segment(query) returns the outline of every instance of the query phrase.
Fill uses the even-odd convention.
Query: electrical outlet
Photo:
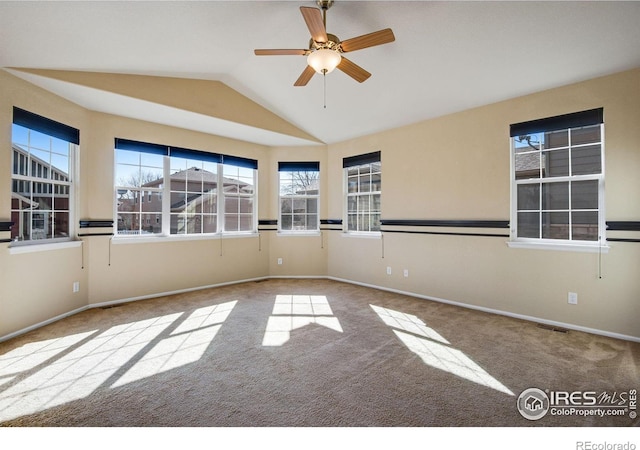
[[[578,303],[578,294],[573,292],[569,292],[568,295],[568,303],[570,304],[574,304],[574,305]]]
[[[409,271],[408,269],[404,269],[403,273],[404,277],[409,277]]]
[[[389,265],[386,269],[386,271],[387,275],[391,275],[392,274],[392,270],[390,266]]]
[[[283,259],[282,258],[278,258],[277,260],[277,264],[280,265],[284,264],[283,263]]]
[[[80,288],[80,284],[79,281],[77,281],[73,283],[73,292],[75,293],[79,292]]]

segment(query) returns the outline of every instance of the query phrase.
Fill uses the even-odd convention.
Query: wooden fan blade
[[[354,79],[360,83],[364,82],[367,79],[372,75],[368,72],[343,56],[340,63],[337,68]]]
[[[302,56],[306,55],[309,51],[305,49],[255,49],[254,51],[255,55],[261,56],[268,55],[300,55]]]
[[[314,41],[323,43],[328,41],[328,39],[321,11],[319,9],[310,7],[300,7],[301,12],[309,30],[312,38]]]
[[[391,29],[387,27],[387,29],[382,30],[371,33],[346,40],[340,43],[343,52],[348,52],[388,43],[395,41],[395,37]]]
[[[307,66],[294,84],[294,86],[306,86],[306,85],[313,76],[315,73],[315,71],[311,66]]]

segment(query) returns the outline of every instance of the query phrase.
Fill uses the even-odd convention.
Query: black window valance
[[[222,155],[222,163],[224,164],[233,165],[239,167],[247,168],[257,170],[258,166],[258,161],[253,159],[227,155]]]
[[[190,159],[195,159],[200,161],[204,161],[214,163],[222,163],[222,155],[216,153],[212,153],[196,150],[174,147],[169,147],[169,156]]]
[[[320,163],[316,161],[306,161],[292,162],[286,161],[288,162],[278,162],[278,171],[283,172],[313,171],[319,171]]]
[[[542,132],[547,132],[571,128],[582,127],[604,123],[603,108],[598,108],[590,110],[562,115],[530,121],[513,124],[510,125],[510,137],[527,135]]]
[[[130,140],[126,139],[119,138],[115,138],[115,148],[119,150],[126,150],[159,155],[167,156],[169,147],[157,144],[150,143]]]
[[[193,159],[215,163],[221,163],[257,170],[258,164],[257,160],[235,156],[220,154],[178,147],[169,146],[126,139],[119,138],[115,138],[115,148],[121,150],[128,150],[159,155]]]
[[[13,123],[63,140],[74,144],[79,145],[79,130],[75,128],[22,109],[15,107],[13,109]]]
[[[361,165],[365,164],[369,164],[381,161],[381,152],[379,151],[369,153],[355,156],[343,158],[343,168],[352,167]]]

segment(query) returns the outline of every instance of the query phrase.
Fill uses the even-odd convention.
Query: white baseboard
[[[254,278],[220,283],[196,287],[157,293],[141,296],[120,299],[97,303],[92,303],[82,307],[46,320],[3,336],[0,336],[0,342],[8,340],[39,328],[84,311],[96,308],[101,308],[137,301],[178,294],[230,285],[264,280],[270,277],[258,277]]]
[[[627,335],[560,322],[484,307],[425,295],[341,278],[330,276],[266,276],[226,282],[202,286],[133,297],[98,303],[93,303],[35,324],[4,336],[0,336],[0,342],[5,341],[68,317],[93,308],[99,308],[137,301],[207,289],[249,282],[261,281],[271,279],[327,279],[395,293],[421,299],[438,302],[460,307],[514,318],[547,325],[609,337],[622,340],[640,343],[640,337]]]
[[[2,342],[16,337],[34,330],[45,326],[60,320],[71,316],[87,310],[92,308],[92,306],[83,306],[83,307],[75,309],[38,323],[27,327],[9,334],[0,337],[0,342]]]
[[[376,285],[328,276],[327,278],[332,280],[395,293],[422,299],[480,311],[514,318],[547,325],[609,337],[617,339],[640,343],[640,337],[627,335],[566,323],[525,315],[459,302],[400,290]]]
[[[253,278],[227,282],[218,283],[214,284],[188,288],[145,295],[141,296],[125,298],[116,300],[98,303],[92,303],[88,305],[87,309],[108,307],[120,304],[149,299],[185,293],[207,289],[250,282],[260,281],[271,278],[269,277],[256,277],[258,278]]]

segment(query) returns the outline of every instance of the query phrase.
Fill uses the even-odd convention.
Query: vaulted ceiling
[[[490,103],[640,66],[640,1],[577,2],[395,1],[336,1],[327,13],[327,30],[343,40],[388,27],[394,29],[395,42],[350,53],[348,58],[373,74],[362,84],[337,70],[325,76],[315,75],[305,88],[292,86],[307,64],[304,56],[254,56],[254,48],[307,48],[310,37],[299,6],[316,6],[314,1],[235,1],[69,1],[0,1],[0,68],[91,109],[269,145],[301,145],[337,142]]]

